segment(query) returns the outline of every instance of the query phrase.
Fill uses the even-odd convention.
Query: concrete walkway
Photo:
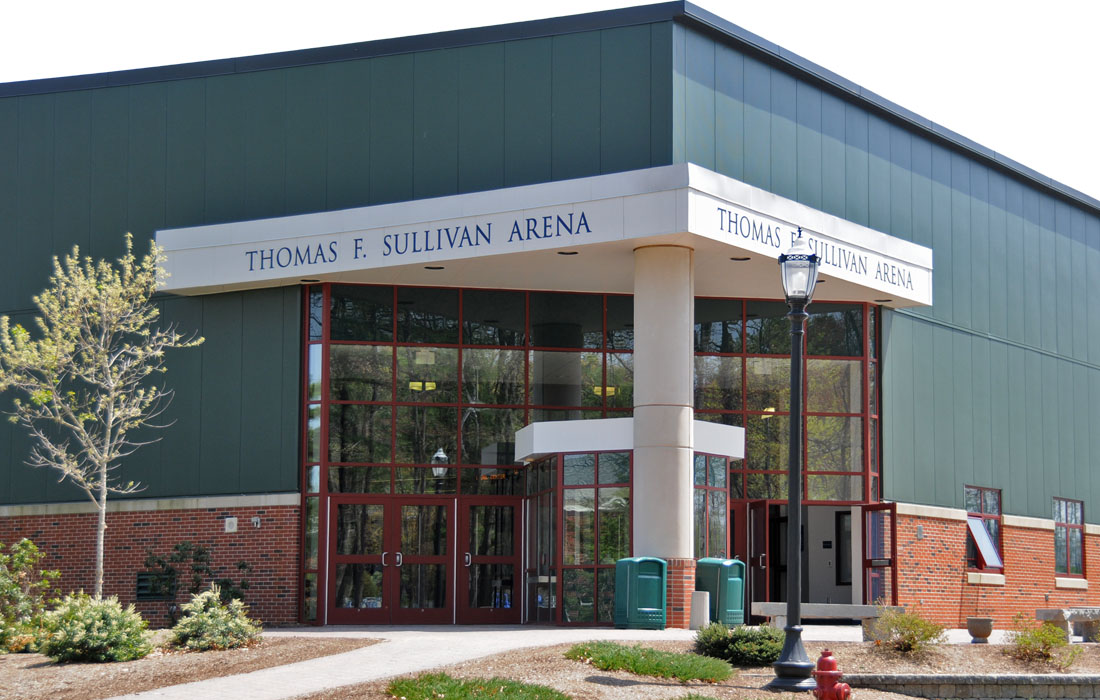
[[[304,627],[267,630],[264,636],[359,637],[382,639],[381,643],[353,651],[253,672],[168,687],[120,697],[178,700],[277,700],[439,667],[521,648],[570,643],[596,639],[630,641],[655,640],[693,640],[695,632],[675,629],[659,631],[597,628],[539,627],[541,626],[436,626]],[[861,641],[860,626],[829,626],[807,625],[802,638],[807,641]],[[969,637],[964,630],[949,630],[950,643],[969,642]]]

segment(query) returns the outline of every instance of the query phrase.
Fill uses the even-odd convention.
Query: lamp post
[[[803,337],[808,316],[806,309],[811,300],[816,282],[819,258],[808,246],[799,227],[797,238],[789,251],[779,257],[785,296],[789,309],[788,317],[791,321],[791,343],[788,494],[787,581],[787,614],[784,645],[778,661],[774,663],[775,677],[767,686],[773,690],[807,690],[816,686],[810,675],[814,667],[805,650],[801,638],[801,596],[802,400],[803,396],[802,375]]]

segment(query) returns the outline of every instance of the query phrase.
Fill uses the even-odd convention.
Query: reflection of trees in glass
[[[389,401],[392,397],[392,348],[384,346],[347,345],[331,345],[329,351],[330,399],[336,401]]]
[[[397,401],[433,403],[451,403],[457,401],[458,363],[458,349],[418,346],[397,347],[398,368],[397,375]]]
[[[594,570],[588,569],[566,569],[563,576],[563,593],[564,599],[563,610],[564,622],[589,622],[594,621]]]
[[[331,340],[376,341],[393,341],[393,287],[386,286],[332,285],[330,293],[329,318]]]
[[[806,363],[807,389],[806,400],[806,410],[811,412],[852,413],[861,412],[861,377],[862,362],[858,360],[841,360],[809,359]]]
[[[324,301],[323,303],[323,291],[320,287],[311,288],[309,300],[309,340],[314,341],[322,339],[323,335]]]
[[[430,464],[435,453],[441,448],[448,459],[448,465],[455,462],[455,443],[457,436],[457,412],[456,408],[427,406],[398,406],[397,411],[397,447],[396,462],[413,464]]]
[[[783,358],[771,358],[749,357],[746,361],[746,392],[745,403],[748,410],[788,411],[790,406],[790,360]]]
[[[741,335],[742,305],[741,300],[723,299],[695,298],[694,319],[695,323],[694,334],[695,352],[703,352],[737,353],[742,351]]]
[[[791,350],[790,341],[791,326],[786,316],[789,310],[785,303],[779,302],[747,301],[746,306],[746,353],[789,355]]]
[[[779,499],[786,500],[788,493],[788,487],[787,474],[772,474],[746,473],[746,499]]]
[[[348,564],[337,564],[336,569],[336,588],[335,603],[338,608],[374,608],[381,607],[382,575],[382,567],[378,565]]]
[[[607,359],[606,402],[609,407],[633,407],[634,368],[632,353],[607,353]]]
[[[400,606],[405,609],[429,609],[446,607],[446,591],[447,587],[446,572],[446,566],[441,564],[411,564],[405,563],[400,568]]]
[[[863,481],[862,476],[812,474],[807,476],[807,487],[806,496],[807,500],[828,501],[863,501],[862,489]]]
[[[694,405],[696,409],[711,410],[742,410],[742,359],[738,357],[696,356],[695,361],[694,392]]]
[[[388,462],[390,458],[390,426],[391,410],[389,406],[332,404],[329,407],[329,460],[335,462]]]
[[[329,466],[328,471],[328,490],[332,493],[373,493],[382,494],[390,492],[390,477],[391,469],[387,467],[347,467]]]
[[[598,489],[599,564],[612,564],[618,560],[630,555],[630,488],[622,487]]]
[[[463,354],[463,401],[471,404],[524,405],[524,352],[520,350],[476,349],[464,349]]]
[[[753,470],[786,470],[789,465],[789,416],[772,414],[756,415],[746,415],[745,433],[746,445],[746,468]]]
[[[567,489],[563,491],[563,503],[564,519],[562,536],[563,563],[567,565],[576,564],[587,564],[595,562],[595,489]]]
[[[859,356],[863,354],[862,306],[856,305],[849,305],[822,303],[810,304],[807,310],[810,316],[807,323],[806,335],[808,355]]]
[[[400,342],[425,343],[457,343],[459,339],[458,316],[458,290],[454,289],[411,287],[398,287],[398,338]]]
[[[464,464],[482,464],[504,466],[512,466],[515,462],[515,450],[514,437],[516,432],[523,427],[523,409],[499,409],[471,406],[462,409],[462,458]]]
[[[862,420],[856,417],[834,416],[807,416],[806,421],[806,432],[807,438],[806,457],[807,469],[811,471],[862,471]]]

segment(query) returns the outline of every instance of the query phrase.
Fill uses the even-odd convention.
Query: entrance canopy
[[[932,304],[932,250],[876,231],[691,164],[680,164],[593,177],[321,213],[158,231],[156,239],[166,254],[167,279],[162,291],[190,295],[316,282],[378,283],[632,293],[634,289],[633,250],[649,245],[681,245],[694,249],[696,295],[783,298],[775,259],[789,248],[800,226],[811,247],[822,257],[815,300],[859,301],[901,307]]]

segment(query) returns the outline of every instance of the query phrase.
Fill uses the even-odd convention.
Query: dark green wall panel
[[[770,74],[771,79],[770,158],[771,172],[769,189],[779,195],[797,200],[797,143],[795,126],[796,114],[796,82],[794,78],[780,71],[772,70]]]
[[[551,98],[553,106],[551,113],[551,172],[553,180],[568,179],[600,174],[600,74],[598,70],[601,53],[599,31],[552,37]]]
[[[505,82],[504,43],[462,48],[459,52],[458,101],[458,190],[462,192],[483,191],[501,187],[504,183],[505,123]]]
[[[685,59],[686,76],[685,91],[686,138],[686,160],[710,169],[715,169],[715,43],[708,38],[690,31],[686,36]]]
[[[78,244],[90,255],[118,257],[124,231],[133,231],[140,251],[156,230],[346,208],[668,164],[672,159],[673,22],[601,31],[273,70],[51,94],[0,99],[0,230],[13,244],[0,264],[0,307],[10,314],[25,309],[46,281],[50,256]],[[295,490],[298,484],[301,314],[297,287],[275,290],[162,300],[166,321],[201,332],[208,340],[202,348],[170,354],[167,381],[178,393],[164,418],[175,424],[124,466],[125,475],[149,484],[142,497]],[[71,488],[51,484],[47,474],[13,467],[0,470],[0,503],[79,499]],[[18,433],[0,445],[0,454],[26,455],[26,438]]]
[[[241,452],[241,424],[244,395],[242,346],[244,341],[240,333],[231,331],[241,327],[243,319],[243,304],[241,294],[209,295],[203,298],[203,322],[202,333],[206,340],[204,344],[202,373],[200,382],[203,398],[200,416],[201,440],[197,473],[201,492],[219,494],[240,492]]]
[[[505,150],[504,183],[506,187],[551,180],[551,73],[552,41],[548,38],[509,42],[505,44]]]
[[[184,227],[205,223],[205,175],[206,93],[204,81],[181,81],[167,84],[165,207],[166,227]],[[147,236],[150,231],[134,231]]]
[[[796,164],[795,172],[796,182],[796,200],[816,209],[822,209],[822,159],[823,155],[822,140],[822,96],[820,90],[804,83],[796,83],[796,113],[795,142]]]
[[[745,158],[744,167],[744,182],[766,189],[770,188],[771,167],[771,90],[770,69],[764,64],[746,55],[743,60],[744,90],[745,97],[744,114],[744,130],[743,134]]]
[[[374,58],[370,82],[372,99],[370,106],[370,189],[372,202],[383,203],[406,200],[413,197],[413,145],[415,56],[407,54]]]
[[[742,179],[744,171],[744,121],[745,117],[744,70],[744,59],[742,54],[719,43],[716,47],[715,67],[715,169],[736,179]]]
[[[459,79],[459,64],[458,49],[448,49],[414,54],[415,75],[412,116],[414,138],[413,149],[413,196],[417,198],[434,197],[458,192],[458,121],[455,117],[458,111]]]
[[[617,172],[648,167],[651,161],[650,142],[652,116],[650,103],[652,87],[651,68],[651,30],[648,25],[601,31],[600,76],[600,166],[601,172]]]
[[[325,66],[325,79],[324,102],[326,110],[327,164],[325,186],[327,197],[324,207],[328,209],[341,209],[368,204],[371,200],[371,87],[372,61],[350,61]],[[300,93],[294,93],[287,98],[294,100]],[[287,138],[293,138],[296,134],[289,132]]]
[[[55,196],[53,228],[58,234],[57,248],[75,244],[86,252],[91,242],[90,215],[91,203],[90,169],[91,165],[91,94],[86,92],[58,94],[55,124]]]

